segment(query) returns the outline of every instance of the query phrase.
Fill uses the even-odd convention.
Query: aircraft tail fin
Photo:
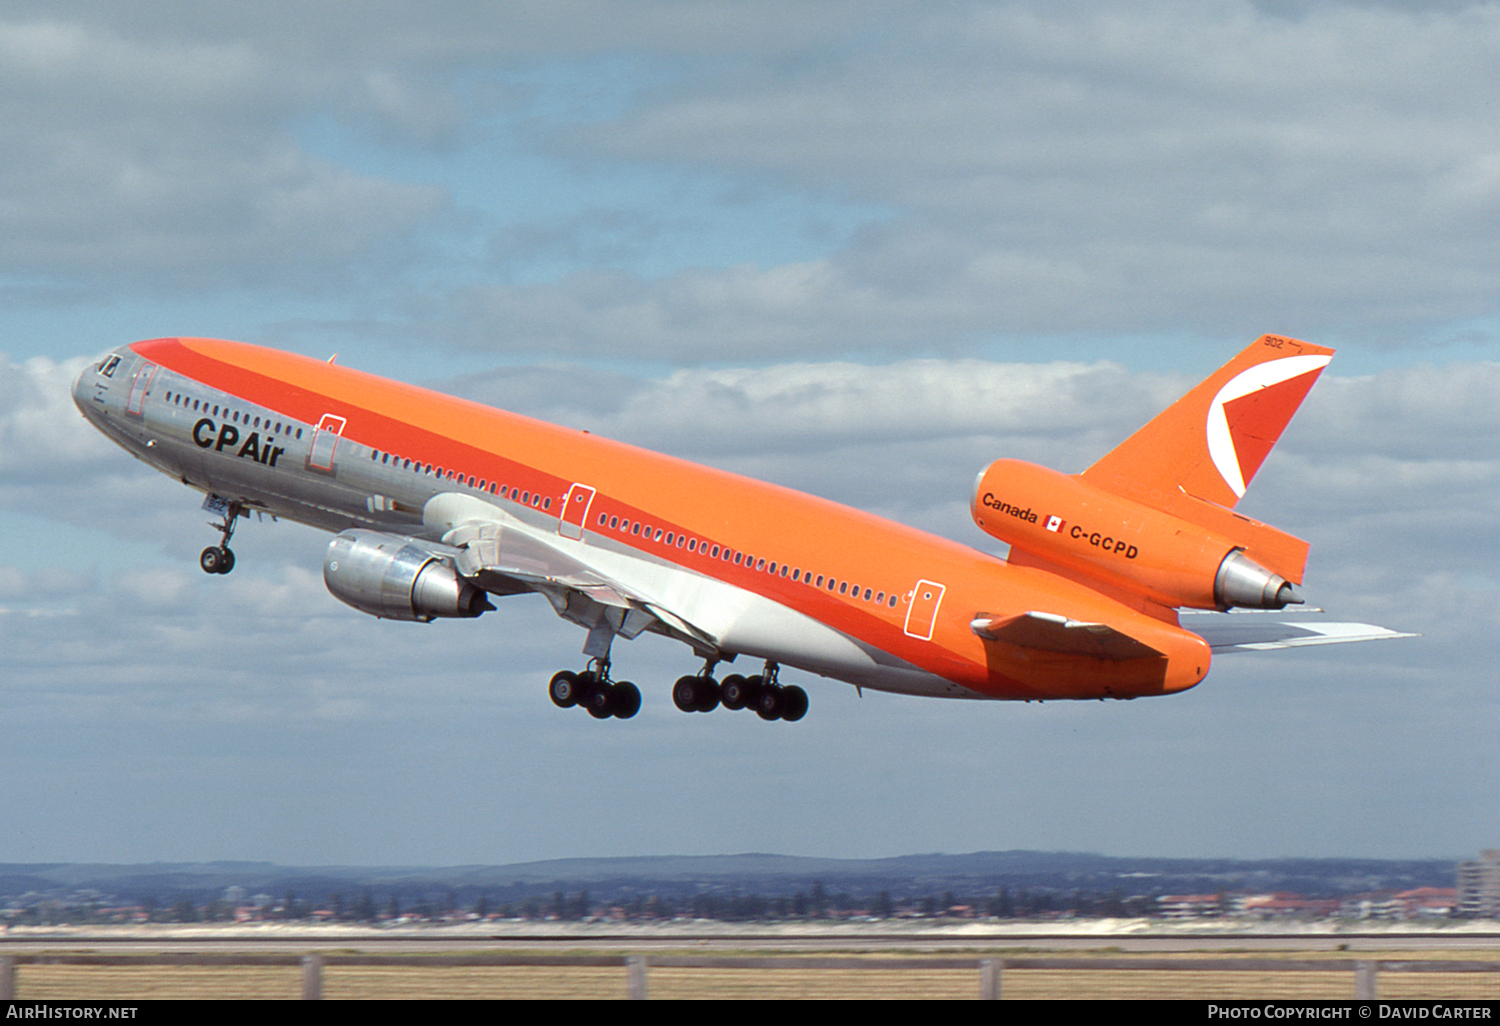
[[[1334,350],[1279,336],[1266,334],[1081,474],[1082,479],[1099,488],[1197,520],[1178,497],[1185,496],[1232,510],[1332,355]]]

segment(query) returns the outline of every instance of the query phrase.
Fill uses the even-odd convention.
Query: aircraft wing
[[[1031,610],[1027,613],[1005,617],[998,617],[985,613],[977,613],[971,621],[971,630],[980,637],[1034,649],[1065,654],[1090,656],[1118,661],[1162,655],[1159,651],[1106,624],[1076,620],[1057,614]]]
[[[1363,623],[1274,621],[1251,615],[1225,615],[1211,614],[1194,618],[1182,625],[1208,642],[1213,652],[1253,651],[1409,637],[1414,635]]]
[[[589,550],[564,538],[531,528],[493,505],[454,492],[433,497],[424,511],[424,523],[443,531],[442,542],[459,550],[455,560],[457,572],[480,587],[499,594],[530,590],[546,595],[560,616],[591,629],[605,628],[628,639],[649,628],[680,638],[699,650],[716,650],[719,639],[663,603],[644,582],[626,580],[588,559]]]

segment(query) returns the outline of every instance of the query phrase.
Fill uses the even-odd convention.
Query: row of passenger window
[[[785,578],[816,588],[893,608],[899,603],[897,593],[889,594],[843,580],[818,574],[749,554],[658,527],[654,529],[649,525],[600,512],[598,526],[640,537],[671,547],[684,548],[688,551]]]
[[[761,558],[680,533],[600,512],[598,519],[599,526],[706,556],[782,577],[816,588],[893,608],[898,606],[898,596],[842,580]],[[551,497],[475,477],[372,449],[371,459],[380,463],[431,475],[546,511],[551,510]]]
[[[164,396],[166,402],[194,412],[202,412],[214,417],[222,417],[232,422],[257,430],[266,430],[289,437],[302,439],[302,428],[248,413],[242,414],[237,410],[221,407],[206,400],[191,398],[180,392],[167,391]]]
[[[452,470],[401,457],[390,453],[371,449],[371,459],[384,465],[393,465],[399,469],[412,470],[473,488],[532,507],[547,510],[551,509],[551,498],[513,486],[509,486]]]
[[[459,473],[397,456],[390,453],[371,449],[371,459],[386,465],[395,464],[398,468],[411,470],[468,485],[501,497],[546,510],[551,509],[551,498],[492,482]],[[181,392],[167,391],[164,396],[165,402],[196,412],[201,412],[258,430],[265,430],[301,440],[303,433],[301,427],[228,408],[199,399],[191,399]]]

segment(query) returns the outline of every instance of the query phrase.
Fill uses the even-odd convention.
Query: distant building
[[[1297,917],[1305,919],[1326,917],[1339,911],[1340,903],[1337,899],[1314,899],[1290,892],[1277,892],[1270,894],[1242,895],[1234,899],[1231,907],[1235,913],[1264,919]]]
[[[1365,919],[1439,919],[1451,916],[1457,903],[1457,890],[1453,888],[1423,887],[1400,892],[1380,891],[1350,895],[1342,900],[1338,914],[1344,918]]]
[[[1170,919],[1192,918],[1208,916],[1217,916],[1223,912],[1224,904],[1221,895],[1162,895],[1157,898],[1158,914]]]
[[[1457,900],[1456,889],[1425,887],[1398,893],[1394,899],[1402,903],[1401,917],[1406,919],[1421,918],[1443,918],[1451,915]]]
[[[1458,906],[1459,915],[1487,918],[1500,918],[1500,850],[1490,849],[1482,852],[1479,861],[1460,862],[1457,872]]]

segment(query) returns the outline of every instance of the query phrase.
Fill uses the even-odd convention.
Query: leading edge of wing
[[[1363,623],[1349,622],[1296,622],[1263,620],[1258,617],[1226,616],[1221,622],[1201,623],[1197,619],[1185,628],[1203,638],[1214,653],[1241,651],[1256,651],[1412,637],[1417,635]]]

